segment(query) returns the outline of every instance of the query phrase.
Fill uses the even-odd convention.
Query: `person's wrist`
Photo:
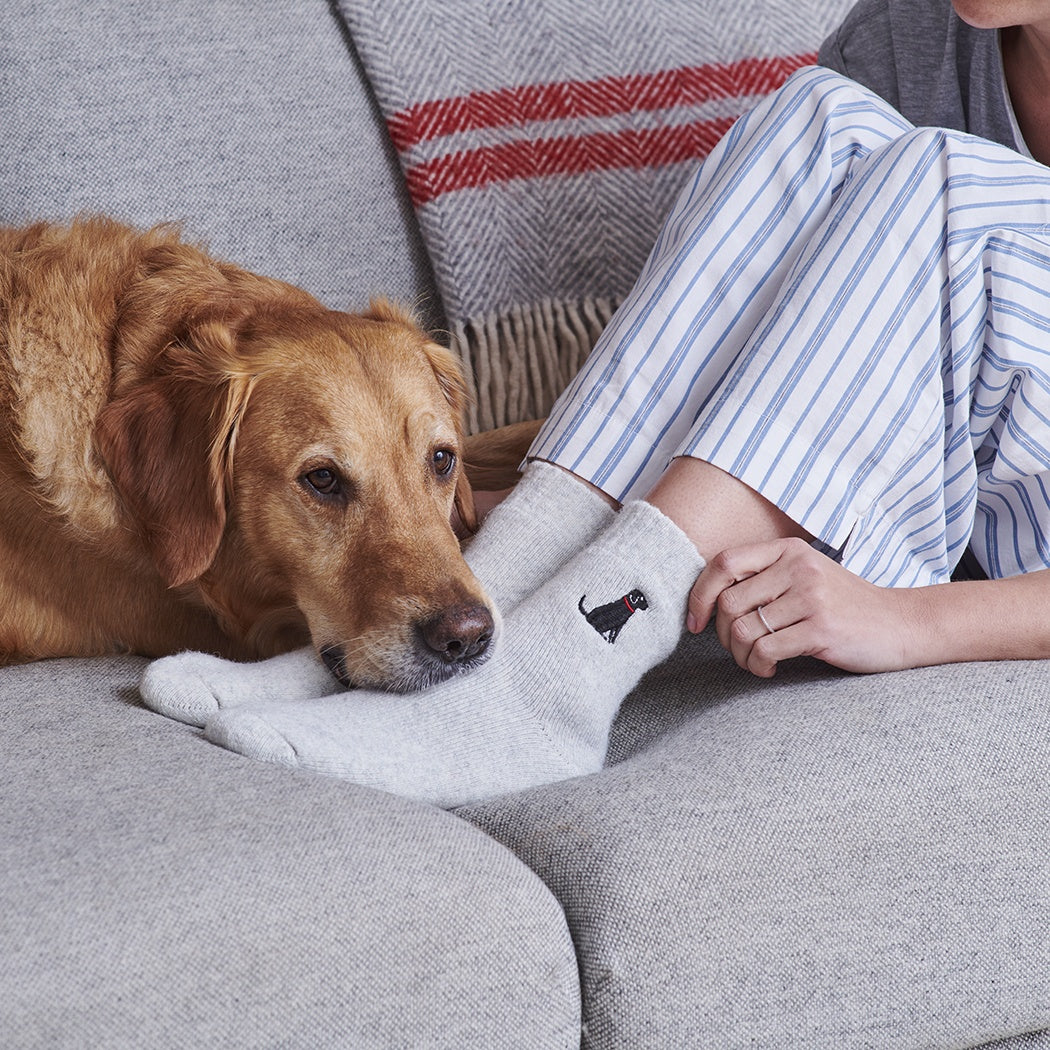
[[[944,584],[924,587],[889,589],[894,599],[895,611],[894,616],[897,645],[900,654],[899,669],[913,668],[946,662],[950,659],[945,644],[948,639],[947,632],[938,611],[941,596],[933,592],[943,589]]]

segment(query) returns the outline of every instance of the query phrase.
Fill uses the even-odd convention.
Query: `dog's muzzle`
[[[388,669],[385,677],[357,682],[348,661],[347,651],[342,645],[331,644],[320,647],[320,656],[328,670],[343,687],[368,686],[400,693],[428,688],[456,675],[469,672],[480,666],[488,657],[497,629],[492,611],[483,603],[468,602],[446,608],[417,622],[412,629],[412,645],[403,658]]]
[[[340,645],[326,645],[321,647],[319,653],[324,664],[336,680],[345,688],[352,688],[353,684],[348,673],[346,663],[346,650]]]
[[[421,644],[419,648],[424,659],[431,659],[454,670],[462,666],[474,664],[484,657],[492,641],[495,629],[494,619],[489,608],[480,602],[472,602],[449,607],[417,624],[416,631]]]

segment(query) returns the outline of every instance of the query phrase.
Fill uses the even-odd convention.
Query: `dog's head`
[[[285,646],[304,622],[315,647],[343,683],[399,690],[422,687],[482,662],[494,630],[493,611],[462,557],[449,521],[454,504],[462,521],[473,521],[473,502],[460,457],[465,386],[455,357],[428,339],[411,318],[383,301],[361,316],[325,310],[309,297],[276,282],[263,282],[267,295],[253,283],[250,294],[217,296],[213,287],[203,302],[168,313],[133,302],[122,312],[115,392],[99,419],[95,440],[114,485],[141,530],[153,560],[169,585],[195,592],[217,611],[228,630],[254,643],[260,654]]]

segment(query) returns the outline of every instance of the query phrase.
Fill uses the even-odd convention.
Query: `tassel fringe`
[[[451,324],[451,346],[462,362],[474,401],[467,421],[471,433],[544,417],[582,365],[616,309],[611,299],[597,298],[567,302],[545,299],[533,304]]]

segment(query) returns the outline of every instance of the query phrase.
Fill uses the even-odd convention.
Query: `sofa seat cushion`
[[[331,780],[251,762],[207,743],[198,732],[139,707],[136,686],[143,660],[115,658],[95,661],[58,661],[5,669],[0,676],[0,1027],[5,1047],[357,1047],[576,1047],[579,1040],[578,974],[563,914],[548,890],[512,853],[453,815]]]
[[[778,1047],[788,1041],[793,1048],[969,1046],[1046,1026],[1050,1016],[1050,784],[1050,673],[1045,662],[970,665],[855,677],[802,661],[767,683],[738,670],[710,633],[684,641],[672,660],[651,673],[621,711],[604,772],[460,811],[531,864],[564,905],[580,958],[587,1050],[635,1047]]]

